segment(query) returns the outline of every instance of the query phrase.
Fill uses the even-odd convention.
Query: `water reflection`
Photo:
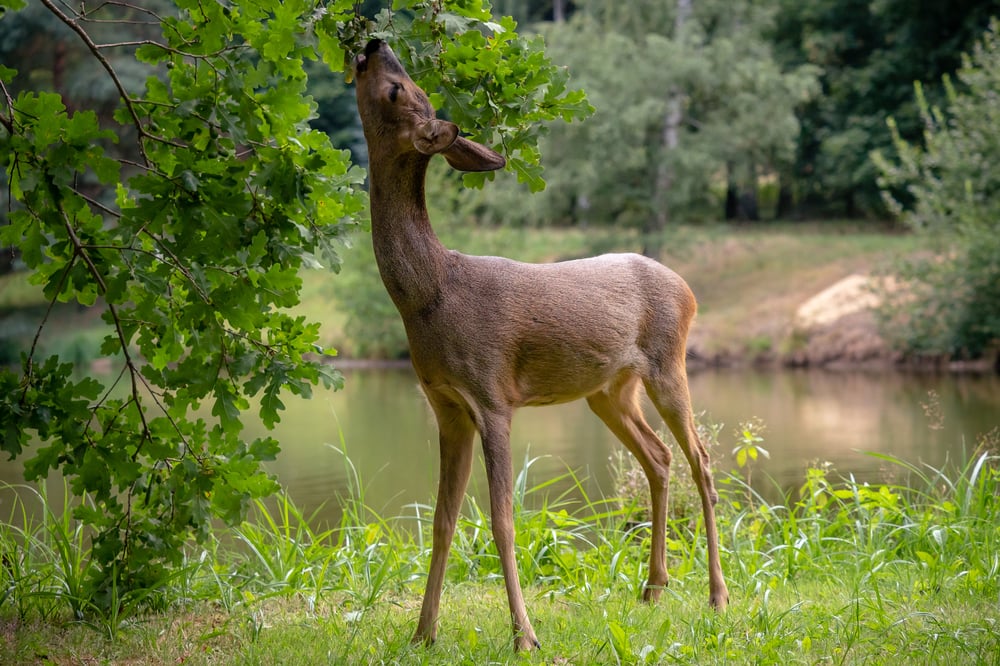
[[[851,474],[863,481],[883,481],[888,465],[866,452],[876,452],[938,467],[948,460],[965,460],[983,434],[1000,426],[1000,377],[798,371],[704,371],[691,374],[690,383],[695,411],[704,411],[708,420],[725,424],[714,454],[717,475],[732,469],[737,424],[757,416],[767,425],[762,436],[771,458],[759,461],[754,476],[757,487],[797,487],[811,462],[830,462],[841,476]],[[269,467],[303,510],[317,513],[317,522],[335,525],[340,517],[340,499],[347,493],[352,477],[362,480],[367,505],[384,517],[413,512],[412,503],[432,504],[435,492],[438,460],[436,427],[410,369],[367,369],[347,372],[347,386],[342,392],[317,392],[312,400],[286,399],[287,411],[273,434],[282,442],[282,453]],[[527,458],[536,458],[529,480],[536,485],[572,470],[591,499],[613,494],[608,458],[619,444],[581,401],[559,406],[521,409],[515,416],[512,431],[512,455],[517,473]],[[479,452],[469,490],[486,507],[487,487]],[[22,482],[22,462],[0,460],[0,481]],[[248,420],[245,434],[249,439],[266,433],[263,427]],[[550,497],[574,485],[566,480],[548,489]],[[56,506],[61,501],[57,484],[49,483]],[[662,424],[650,406],[647,413],[655,428]],[[337,449],[348,452],[352,470]],[[0,496],[0,510],[7,502]]]
[[[871,452],[894,455],[910,461],[940,466],[950,458],[961,458],[970,453],[977,437],[1000,424],[1000,386],[996,377],[947,377],[926,375],[802,372],[742,373],[744,381],[728,382],[726,373],[705,373],[692,376],[692,394],[708,409],[715,420],[734,425],[750,416],[760,416],[768,426],[764,435],[772,456],[762,467],[785,487],[801,479],[805,467],[812,461],[829,461],[843,475],[850,473],[863,480],[876,481],[885,463],[865,454]]]

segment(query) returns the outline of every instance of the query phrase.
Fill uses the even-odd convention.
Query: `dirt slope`
[[[701,238],[686,248],[674,248],[665,260],[688,279],[700,301],[700,313],[690,337],[690,352],[694,363],[720,364],[771,363],[818,366],[891,364],[899,359],[879,336],[871,308],[877,303],[871,284],[871,275],[889,264],[895,256],[912,250],[912,239],[903,235],[873,232],[838,225],[810,224],[728,229],[723,238]]]

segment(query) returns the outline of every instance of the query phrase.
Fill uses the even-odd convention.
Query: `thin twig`
[[[149,136],[143,127],[141,120],[129,94],[114,68],[85,30],[77,24],[76,20],[72,19],[64,13],[50,0],[40,0],[55,16],[77,34],[109,75],[129,113],[140,136],[139,145],[140,153],[147,164],[150,164],[140,137]]]
[[[7,130],[9,134],[13,135],[15,133],[14,122],[14,103],[12,98],[3,81],[0,79],[0,90],[2,90],[3,96],[10,113],[9,117],[0,114],[0,121]]]
[[[88,9],[82,6],[78,16],[80,20],[93,23],[123,23],[145,25],[162,25],[163,21],[162,17],[152,10],[125,2],[107,1],[99,4],[95,7]],[[125,19],[97,19],[90,17],[105,8],[110,6],[134,10],[148,15],[154,19],[151,21],[140,21]]]
[[[128,47],[135,47],[149,45],[154,45],[166,51],[174,51],[174,50],[154,40],[150,40],[140,40],[132,41],[94,44],[96,48],[101,50]],[[112,21],[115,23],[119,23],[119,21]]]
[[[59,283],[56,292],[50,300],[42,319],[34,335],[26,360],[25,375],[28,380],[33,373],[33,360],[42,333],[53,310],[58,299],[58,296],[62,291],[75,260],[75,256],[67,264],[65,269],[60,277]],[[26,397],[28,389],[30,385],[30,381],[25,381],[23,390],[20,401],[22,405]]]

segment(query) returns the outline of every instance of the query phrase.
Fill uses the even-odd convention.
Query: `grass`
[[[73,582],[86,571],[86,545],[63,507],[49,507],[38,520],[9,497],[35,491],[7,487],[3,505],[15,507],[1,530],[0,663],[50,664],[525,663],[550,664],[721,663],[754,664],[1000,663],[1000,457],[983,450],[962,466],[936,469],[885,457],[908,481],[872,486],[837,479],[828,468],[810,469],[799,490],[769,504],[738,475],[720,479],[719,517],[731,606],[724,614],[708,610],[704,547],[700,522],[682,514],[672,517],[668,549],[672,582],[656,606],[638,601],[645,578],[649,544],[645,525],[628,527],[632,511],[614,498],[587,498],[573,505],[565,496],[546,497],[549,480],[532,486],[531,461],[525,461],[516,484],[518,560],[529,608],[544,649],[528,656],[513,653],[506,601],[484,509],[468,498],[451,556],[437,643],[429,648],[411,645],[429,553],[430,507],[414,507],[407,518],[381,518],[365,505],[363,487],[356,478],[342,526],[319,533],[287,497],[255,505],[246,524],[203,545],[190,544],[186,563],[154,594],[131,593],[111,614],[101,615],[75,597]]]

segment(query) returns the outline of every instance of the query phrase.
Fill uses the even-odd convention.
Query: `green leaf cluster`
[[[93,562],[84,594],[98,607],[110,608],[126,590],[154,589],[180,560],[189,538],[206,538],[214,520],[238,524],[252,502],[279,487],[259,464],[277,456],[278,443],[270,436],[247,442],[241,434],[244,420],[258,417],[268,428],[279,421],[287,394],[309,396],[317,382],[338,388],[344,379],[324,358],[336,352],[320,349],[318,325],[288,311],[299,301],[302,268],[340,269],[339,244],[363,223],[367,204],[361,169],[309,124],[319,110],[308,92],[307,72],[319,63],[340,72],[370,35],[387,33],[450,115],[481,140],[501,143],[513,166],[535,189],[542,186],[536,143],[542,119],[580,117],[589,111],[581,93],[566,89],[566,76],[543,56],[541,41],[519,38],[510,19],[494,23],[487,2],[398,2],[374,24],[356,13],[356,2],[295,0],[274,4],[180,0],[141,7],[108,4],[91,11],[42,0],[42,11],[76,41],[115,99],[113,111],[69,108],[60,93],[33,89],[10,67],[0,68],[0,156],[12,201],[8,224],[0,228],[0,246],[14,246],[49,300],[98,307],[110,330],[100,349],[119,369],[107,386],[80,377],[78,368],[55,357],[43,358],[36,341],[49,321],[47,314],[19,369],[0,370],[0,451],[24,458],[29,480],[59,471],[80,499],[74,514],[93,531]],[[134,41],[108,35],[106,25],[131,30],[139,16],[144,32]]]
[[[475,141],[494,146],[507,157],[509,169],[534,192],[544,189],[538,140],[547,122],[582,120],[594,112],[582,90],[570,88],[568,71],[552,63],[544,52],[544,41],[540,35],[524,36],[518,34],[516,22],[509,16],[493,21],[485,2],[398,2],[394,4],[414,12],[408,35],[400,35],[394,14],[384,13],[377,18],[375,34],[382,36],[392,44],[416,82],[429,94],[432,104],[470,135]],[[467,185],[480,186],[494,175],[490,174],[467,174],[464,179]]]
[[[75,381],[70,365],[25,354],[20,375],[4,371],[3,450],[18,456],[33,437],[41,441],[25,464],[27,477],[40,479],[55,469],[69,479],[73,493],[90,499],[75,511],[95,531],[93,580],[88,581],[95,601],[107,600],[110,590],[154,587],[165,567],[181,562],[181,548],[190,536],[205,538],[215,517],[231,523],[241,520],[250,501],[278,488],[258,463],[273,458],[278,445],[269,437],[246,443],[240,436],[244,414],[256,398],[258,415],[269,426],[278,421],[284,391],[308,396],[314,383],[339,384],[339,374],[316,359],[318,326],[286,312],[298,301],[299,269],[307,261],[338,265],[336,242],[364,209],[361,171],[306,123],[315,111],[305,92],[302,58],[316,56],[308,28],[316,7],[311,3],[285,3],[271,12],[258,7],[178,2],[179,14],[161,18],[162,38],[137,48],[134,56],[150,70],[142,89],[126,89],[110,64],[106,74],[121,86],[115,133],[101,128],[93,111],[68,113],[58,93],[24,91],[8,102],[2,150],[11,194],[20,204],[0,232],[0,244],[17,246],[47,298],[100,306],[112,330],[101,350],[117,359],[122,371],[106,391],[91,381]],[[95,197],[80,183],[96,181],[114,194]],[[129,142],[113,160],[104,149],[119,138]]]

